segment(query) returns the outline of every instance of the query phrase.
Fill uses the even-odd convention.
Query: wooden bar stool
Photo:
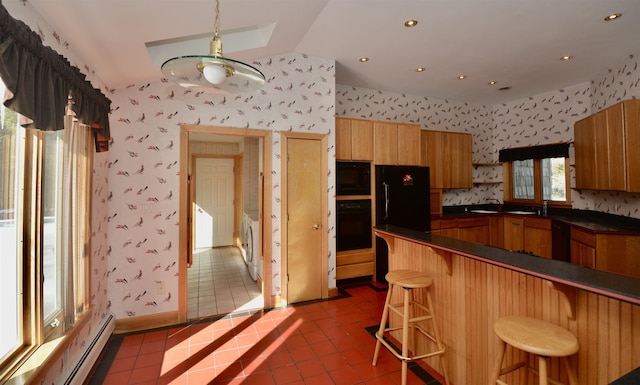
[[[429,288],[433,283],[433,279],[426,274],[410,270],[395,270],[387,273],[385,277],[388,282],[389,286],[379,330],[376,334],[376,344],[372,366],[376,366],[381,343],[395,356],[402,361],[402,385],[407,383],[407,362],[439,355],[443,374],[447,385],[449,384],[444,358],[445,347],[441,340],[433,313],[433,306]],[[415,331],[418,331],[436,344],[437,350],[425,354],[415,355],[409,355],[409,338],[410,328],[415,339]],[[384,338],[384,333],[402,329],[401,351],[394,347]],[[402,326],[396,327],[387,327],[389,316],[389,311],[393,311],[402,318]],[[404,289],[404,299],[402,303],[391,304],[392,293],[396,287]],[[414,300],[413,290],[425,288],[427,301],[426,306]],[[422,321],[431,321],[431,330],[429,331],[417,324]]]
[[[547,358],[558,357],[563,363],[567,372],[570,385],[578,385],[577,378],[569,362],[568,357],[578,352],[579,346],[577,339],[571,332],[561,327],[545,321],[521,316],[509,316],[497,319],[493,325],[494,331],[500,340],[499,353],[496,360],[489,384],[493,385],[497,383],[502,385],[507,384],[498,378],[503,375],[524,367],[539,375],[539,385],[546,385],[550,382],[556,384],[560,382],[548,378]],[[539,368],[537,372],[526,362],[517,363],[505,368],[501,368],[506,349],[506,344],[538,357]]]

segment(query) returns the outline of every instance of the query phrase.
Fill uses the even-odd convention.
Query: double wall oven
[[[371,187],[371,164],[366,162],[338,162],[336,164],[336,190],[338,198],[336,202],[336,231],[336,246],[338,252],[361,249],[367,249],[372,247],[372,222]]]

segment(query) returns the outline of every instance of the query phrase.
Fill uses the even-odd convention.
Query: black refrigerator
[[[376,210],[375,221],[376,225],[390,224],[421,231],[430,231],[430,179],[428,167],[410,166],[385,166],[375,165],[375,184]],[[386,242],[380,238],[376,236],[376,278],[378,282],[386,283],[385,276],[388,271],[388,248]]]

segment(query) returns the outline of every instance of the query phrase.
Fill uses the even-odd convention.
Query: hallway
[[[196,249],[193,253],[193,264],[188,270],[188,291],[187,316],[189,320],[198,319],[209,316],[222,315],[236,311],[263,309],[263,299],[260,288],[250,275],[238,248],[230,247],[206,248]]]

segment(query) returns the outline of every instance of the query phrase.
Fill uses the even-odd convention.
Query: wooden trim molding
[[[117,319],[115,322],[114,334],[119,334],[157,328],[179,324],[181,323],[179,313],[178,311],[173,311],[171,312],[160,313],[142,316],[123,319]]]

